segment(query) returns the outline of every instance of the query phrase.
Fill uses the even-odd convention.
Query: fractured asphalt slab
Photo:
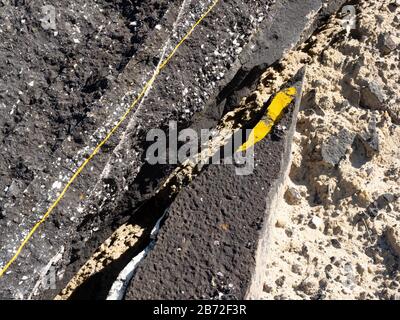
[[[304,1],[281,1],[278,6],[268,7],[264,1],[254,1],[251,7],[244,5],[242,1],[221,1],[221,5],[188,41],[187,45],[181,49],[169,68],[154,85],[152,91],[129,124],[120,131],[125,134],[115,136],[92,163],[92,167],[82,175],[54,213],[28,245],[15,265],[0,281],[0,297],[5,298],[25,298],[30,296],[38,283],[38,293],[45,293],[49,298],[58,292],[93,252],[112,232],[119,225],[131,217],[136,208],[153,195],[153,191],[174,168],[161,168],[152,175],[147,176],[151,170],[144,164],[145,134],[150,128],[163,128],[168,121],[178,119],[182,128],[190,125],[194,115],[202,113],[205,107],[210,113],[221,97],[225,99],[233,95],[253,77],[253,71],[274,62],[279,58],[283,51],[292,48],[312,31],[308,24],[307,13],[321,9],[323,1],[308,0]],[[134,56],[98,102],[93,102],[94,109],[74,132],[86,134],[80,139],[65,139],[57,149],[47,154],[43,150],[44,159],[40,161],[42,167],[33,170],[27,166],[34,174],[22,197],[15,197],[5,194],[2,206],[7,208],[7,213],[0,220],[0,242],[1,246],[0,259],[3,266],[31,226],[39,220],[56,191],[60,177],[68,176],[89,150],[82,147],[93,144],[128,105],[143,82],[154,69],[164,48],[170,48],[191,23],[188,11],[200,15],[210,1],[169,1],[170,10],[160,17],[161,29],[157,28],[151,31]],[[289,7],[294,12],[305,12],[301,16],[286,23],[291,33],[272,37],[269,44],[257,39],[266,35],[276,16],[272,13]],[[42,275],[51,264],[55,267],[57,275],[56,289],[48,290],[40,286]],[[234,45],[237,34],[242,36],[239,48]],[[255,12],[265,19],[250,19]],[[175,25],[175,31],[168,46],[167,40]],[[250,61],[250,66],[243,67],[243,61]],[[180,94],[185,88],[189,90],[186,96]],[[253,61],[250,56],[256,53],[259,57]],[[206,117],[208,125],[212,125],[211,117]],[[178,12],[182,12],[180,18],[176,22]],[[226,29],[235,31],[232,36]],[[329,1],[337,4],[342,1]],[[156,186],[149,188],[151,182]]]
[[[250,287],[256,264],[255,258],[262,232],[267,232],[265,225],[270,213],[271,202],[277,191],[284,181],[286,172],[290,162],[292,137],[294,132],[301,95],[304,70],[302,70],[294,82],[286,85],[297,89],[296,97],[280,121],[280,125],[287,128],[282,137],[278,138],[271,134],[255,145],[255,168],[252,175],[238,175],[234,165],[209,165],[191,184],[181,191],[169,209],[168,217],[160,232],[156,245],[139,267],[126,295],[126,299],[244,299]]]

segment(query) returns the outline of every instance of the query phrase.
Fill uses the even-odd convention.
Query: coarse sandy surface
[[[293,64],[293,60],[309,62],[305,91],[294,143],[293,160],[284,200],[275,214],[275,226],[271,232],[271,244],[268,263],[265,267],[265,281],[263,292],[258,295],[263,299],[400,299],[400,279],[399,266],[400,244],[400,94],[399,23],[400,1],[389,1],[363,0],[357,7],[357,28],[351,32],[350,37],[341,36],[316,55],[313,48],[287,57],[283,64]],[[317,37],[322,37],[330,27],[334,30],[340,22],[336,20],[331,22]]]

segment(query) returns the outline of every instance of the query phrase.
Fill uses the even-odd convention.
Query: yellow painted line
[[[273,127],[280,119],[282,115],[284,110],[291,104],[295,97],[297,92],[296,88],[290,87],[276,94],[268,108],[266,116],[261,119],[253,129],[250,134],[248,139],[243,145],[238,148],[237,152],[245,151],[249,148],[265,138],[271,131]]]
[[[142,99],[157,77],[176,53],[179,48],[193,32],[198,25],[205,19],[214,8],[218,4],[219,0],[214,0],[205,13],[195,23],[167,57],[159,66],[154,73],[154,74],[144,86],[140,93],[117,123],[102,141],[98,144],[94,150],[78,169],[70,179],[58,197],[39,221],[34,226],[22,242],[14,255],[0,272],[0,277],[2,277],[7,270],[18,257],[23,249],[40,226],[57,206],[73,183],[88,164],[100,150],[104,144],[106,144],[111,137],[118,129],[138,103]]]

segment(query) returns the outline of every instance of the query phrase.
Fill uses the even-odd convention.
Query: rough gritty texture
[[[297,40],[298,38],[296,39],[295,33],[289,37],[286,38],[282,35],[280,38],[285,40],[287,42],[285,43],[290,43],[291,41],[295,41],[294,42],[295,44]],[[272,51],[275,56],[276,57],[277,50],[276,46]],[[270,56],[266,54],[265,55],[266,59],[272,59],[272,58],[274,55]],[[286,19],[288,20],[292,19],[290,17],[290,15],[286,15]],[[280,25],[276,23],[276,27],[278,27]],[[303,9],[307,9],[305,8],[304,7],[304,2],[303,4]],[[295,27],[297,25],[292,25],[292,27]],[[295,30],[301,30],[301,28],[299,28]],[[296,13],[298,13],[298,10],[296,10]],[[289,26],[288,29],[286,31],[290,29]],[[282,19],[281,21],[285,19],[280,18]],[[315,7],[318,8],[318,6]],[[286,13],[288,12],[286,11],[285,11]],[[293,22],[293,20],[290,21]],[[279,45],[282,46],[282,44]],[[274,30],[273,28],[271,29]],[[272,31],[270,32],[273,33]],[[273,45],[272,47],[274,47]],[[268,53],[268,50],[267,51]]]
[[[310,64],[308,82],[298,129],[293,164],[284,201],[277,210],[263,288],[252,296],[270,299],[300,298],[305,299],[335,298],[388,299],[399,297],[399,159],[400,125],[399,68],[399,1],[360,0],[357,29],[346,40],[336,21],[321,29],[301,48],[267,71],[261,78],[258,96],[268,96],[278,88],[303,64]],[[210,1],[78,1],[53,3],[59,12],[57,30],[42,30],[37,17],[43,2],[29,4],[1,0],[0,5],[0,57],[5,63],[0,66],[2,75],[0,93],[2,151],[0,189],[0,261],[3,266],[22,239],[55,197],[71,173],[127,107],[162,57],[163,49],[169,50],[207,6]],[[82,297],[79,285],[89,277],[83,296],[98,298],[106,292],[105,278],[112,279],[136,249],[135,230],[123,230],[110,237],[116,246],[106,240],[114,230],[128,219],[139,205],[153,196],[155,188],[174,168],[166,167],[153,169],[143,164],[144,134],[151,127],[164,127],[167,120],[178,120],[180,126],[185,128],[194,118],[196,127],[214,125],[221,116],[235,107],[264,69],[277,60],[286,47],[280,39],[298,41],[298,33],[288,34],[289,26],[257,33],[271,17],[266,1],[252,1],[247,6],[241,1],[221,1],[221,6],[179,52],[168,73],[163,75],[134,118],[103,150],[23,253],[4,281],[0,280],[0,298],[28,298],[39,278],[39,274],[52,258],[57,270],[57,289],[46,294],[53,297],[94,252],[94,259],[84,265],[73,284],[75,297]],[[214,255],[224,255],[222,275],[210,270],[219,264],[201,251],[209,265],[184,275],[183,282],[203,271],[198,288],[192,288],[183,297],[244,297],[252,268],[222,246]],[[203,231],[210,227],[237,251],[244,250],[243,260],[253,258],[254,246],[244,247],[234,241],[229,232],[238,230],[238,225],[218,224],[194,226]],[[177,210],[169,229],[180,231],[179,217],[190,220],[196,217],[197,211]],[[146,261],[158,281],[163,281],[158,262]],[[227,258],[232,255],[243,269],[232,270]],[[258,237],[249,229],[236,232],[256,241]],[[198,239],[200,246],[211,241],[204,233]],[[261,216],[260,201],[255,201],[255,215]],[[204,188],[209,181],[203,181],[201,185],[194,183],[193,188]],[[181,206],[195,206],[197,200],[192,199]],[[149,288],[143,296],[127,296],[141,298],[153,294]],[[230,208],[228,203],[220,206],[216,203],[213,208]],[[228,177],[219,191],[227,190]],[[206,118],[195,118],[206,109]],[[178,298],[183,293],[168,291]],[[313,22],[314,12],[306,17]],[[188,253],[184,257],[199,258]],[[129,246],[130,255],[123,254]]]
[[[280,124],[287,129],[283,137],[278,139],[271,135],[255,147],[255,168],[253,174],[246,176],[236,175],[234,165],[211,165],[180,193],[169,209],[168,218],[160,233],[155,248],[141,264],[126,294],[126,299],[243,299],[247,293],[252,278],[259,238],[266,214],[266,194],[275,193],[276,185],[282,182],[282,174],[288,164],[293,128],[297,110],[293,102]],[[301,82],[295,84],[299,93],[301,89]]]
[[[277,58],[285,45],[296,44],[299,40],[299,32],[300,28],[293,24],[293,19],[299,11],[294,7],[291,8],[292,11],[288,12],[286,6],[280,6],[283,10],[280,18],[276,18],[277,21],[272,20],[274,24],[271,28],[266,29],[260,34],[265,34],[269,38],[271,34],[275,34],[275,29],[279,35],[277,38],[271,37],[271,46],[267,44],[267,49],[259,47],[259,57],[262,57],[261,52],[265,51],[264,58],[267,62]],[[108,285],[102,286],[98,283],[106,283],[105,278],[110,279],[106,272],[114,274],[118,269],[118,267],[112,264],[110,268],[111,270],[104,270],[98,273],[98,275],[92,275],[78,288],[72,298],[98,298],[103,295],[103,293],[93,294],[96,292],[103,291]],[[285,25],[285,21],[291,20],[291,28],[295,28],[297,30],[288,37],[290,28],[288,24],[287,28],[283,31],[279,30],[280,26]],[[310,2],[306,7],[303,2],[301,5],[301,10],[310,10],[307,8],[312,7],[319,8],[317,3]],[[87,278],[88,273],[86,268],[83,268],[77,278],[83,279]],[[266,101],[271,94],[264,94],[259,95],[258,100]],[[241,85],[242,86],[252,85],[250,81],[245,79]],[[128,256],[132,256],[137,251],[133,247]],[[154,213],[147,212],[145,210],[139,214],[153,215]],[[280,84],[275,83],[275,90],[279,89]],[[207,125],[213,123],[212,119],[208,119]],[[317,12],[315,11],[309,18],[313,17]],[[254,70],[248,74],[254,76]],[[199,127],[199,123],[195,122],[194,125]],[[303,36],[307,36],[307,32],[305,32]],[[262,38],[262,36],[258,34],[258,38]],[[250,97],[249,102],[254,100]],[[303,23],[300,20],[296,23]],[[257,63],[253,61],[253,66]],[[71,283],[73,287],[76,284]],[[318,14],[322,15],[323,11]],[[336,8],[339,6],[336,3]],[[81,278],[79,275],[84,275]],[[241,71],[238,72],[240,75]]]
[[[55,199],[72,174],[125,111],[154,71],[159,61],[165,57],[212,2],[205,1],[169,1],[158,3],[152,1],[103,3],[118,25],[122,35],[114,34],[106,27],[97,41],[90,38],[90,47],[83,46],[84,37],[75,41],[63,18],[59,18],[58,34],[41,30],[33,35],[33,26],[40,27],[34,13],[40,10],[40,3],[26,6],[7,2],[1,3],[3,16],[2,25],[2,43],[18,42],[19,22],[7,23],[6,19],[19,20],[21,11],[26,11],[28,29],[23,37],[34,43],[42,33],[42,43],[60,50],[46,49],[45,53],[35,52],[34,45],[31,59],[37,67],[33,75],[41,76],[42,56],[46,54],[51,56],[61,76],[55,80],[57,86],[47,86],[37,82],[40,94],[56,90],[55,100],[71,93],[61,111],[66,116],[57,119],[65,123],[65,130],[57,125],[57,129],[64,130],[59,136],[44,127],[55,119],[39,114],[39,121],[44,131],[37,130],[33,133],[5,130],[3,134],[6,141],[8,136],[13,149],[3,149],[4,160],[1,164],[4,174],[2,209],[0,218],[1,266],[5,265],[28,232]],[[151,92],[135,114],[107,144],[83,173],[51,216],[31,240],[9,272],[0,280],[1,298],[25,298],[31,296],[33,287],[38,285],[50,262],[56,267],[59,290],[117,227],[128,220],[136,208],[151,196],[157,185],[171,168],[165,167],[155,170],[144,165],[145,135],[150,128],[165,127],[169,120],[177,120],[182,127],[230,82],[228,71],[234,72],[240,68],[239,54],[247,51],[246,46],[268,16],[269,6],[263,1],[251,1],[250,6],[236,1],[220,1],[219,6],[188,40],[154,84]],[[14,75],[11,89],[26,87],[26,80],[18,75],[18,62],[26,64],[17,52],[1,51],[7,59],[14,59],[12,64],[4,66],[5,72]],[[72,56],[82,47],[82,55],[103,59],[95,65],[102,70],[86,67],[102,75],[87,78],[88,72],[77,73],[73,78],[75,64],[85,72],[86,65]],[[71,6],[82,12],[74,22],[79,25],[84,21],[88,8],[78,2],[63,3],[58,1],[55,7],[65,11]],[[69,110],[77,110],[74,104],[79,104],[87,97],[88,112],[77,127]],[[7,112],[11,112],[19,97],[19,93],[10,94],[2,91]],[[100,28],[105,19],[99,8],[99,15],[82,34],[91,34]],[[120,57],[114,51],[123,50],[119,44],[132,36],[132,43]],[[21,102],[18,110],[27,120],[30,110],[29,103]],[[53,149],[41,145],[37,140],[58,141]],[[66,66],[64,57],[57,56],[64,50],[71,59]],[[87,90],[75,88],[75,83],[85,85]],[[23,158],[22,163],[8,157]],[[9,122],[14,121],[15,114],[11,113]],[[132,6],[136,8],[133,13],[126,9]],[[105,79],[110,71],[114,78]],[[115,39],[115,43],[107,42],[109,38]],[[50,103],[44,95],[43,103]],[[49,135],[41,138],[41,131]],[[33,105],[41,105],[39,99]],[[18,146],[18,140],[26,142]],[[135,27],[134,22],[138,23],[139,31]],[[18,46],[10,46],[17,51]],[[48,294],[56,294],[57,289]]]
[[[394,1],[363,0],[358,7],[358,27],[347,40],[342,36],[319,55],[313,56],[313,52],[320,50],[314,47],[310,51],[299,53],[297,59],[292,57],[282,63],[298,66],[303,61],[309,62],[307,87],[296,134],[294,158],[285,198],[278,209],[267,266],[265,266],[264,289],[257,297],[265,299],[392,299],[400,297],[399,253],[400,183],[399,174],[400,144],[399,109],[400,102],[399,37],[399,3]],[[389,44],[389,49],[382,46],[382,40],[389,37],[398,45]],[[323,35],[328,30],[316,35],[316,46]],[[328,150],[334,157],[327,156],[324,150]]]
[[[90,259],[83,265],[75,276],[70,280],[68,284],[60,293],[56,298],[56,300],[65,300],[73,297],[79,287],[93,275],[102,271],[114,261],[120,259],[123,254],[131,247],[137,244],[143,233],[143,229],[137,225],[124,224],[113,233],[111,237],[104,242],[96,251]],[[92,298],[99,298],[98,293]],[[105,288],[106,292],[110,288]]]

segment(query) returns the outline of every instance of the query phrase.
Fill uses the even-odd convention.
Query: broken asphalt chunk
[[[360,103],[362,107],[371,109],[375,110],[376,109],[382,109],[386,99],[386,97],[385,93],[381,87],[377,84],[373,82],[369,82],[369,83],[362,87],[361,90],[361,96]]]
[[[345,129],[343,129],[335,136],[330,137],[322,146],[321,150],[321,154],[324,162],[333,166],[338,165],[342,159],[344,159],[347,151],[354,141],[355,135],[354,133]]]
[[[398,44],[393,36],[389,34],[382,34],[379,36],[378,43],[378,47],[379,49],[383,55],[388,55],[398,47]]]

